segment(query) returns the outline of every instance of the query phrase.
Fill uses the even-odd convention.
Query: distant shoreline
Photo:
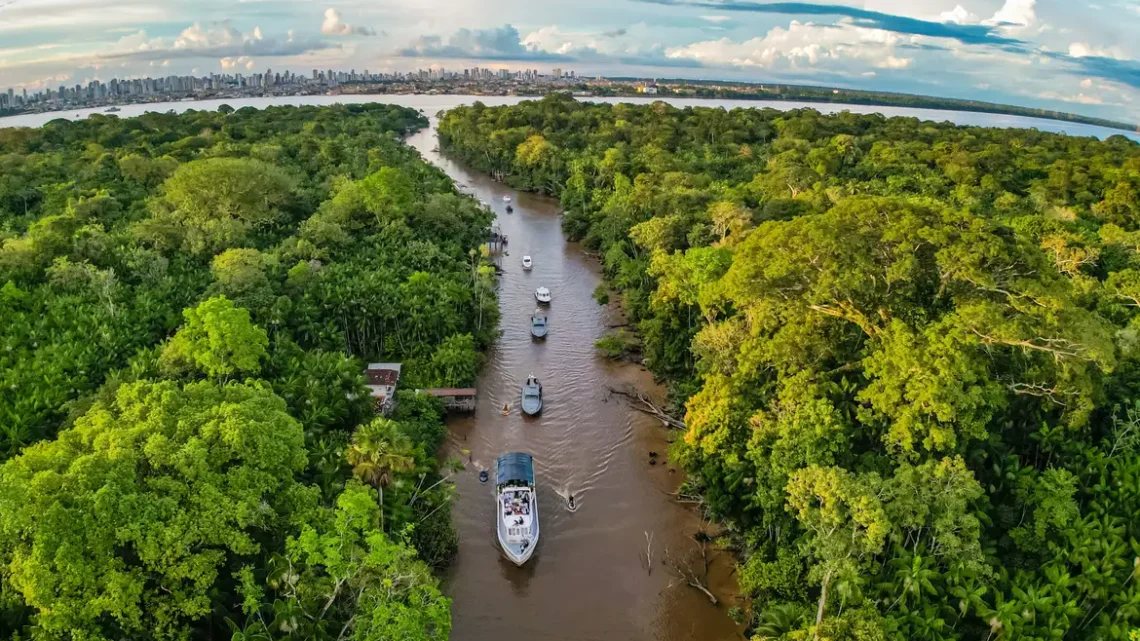
[[[857,104],[867,106],[904,107],[949,111],[962,111],[1038,118],[1091,125],[1140,134],[1140,125],[1066,112],[973,100],[891,92],[816,86],[676,79],[658,79],[654,81],[628,77],[607,79],[611,82],[635,86],[652,82],[656,87],[658,96],[688,97],[712,99],[730,99],[778,102],[787,101]],[[643,93],[634,93],[630,95],[646,95]]]
[[[643,79],[627,77],[548,84],[528,84],[494,83],[475,86],[444,81],[417,83],[377,82],[344,84],[334,92],[305,92],[270,94],[238,94],[222,92],[189,96],[165,95],[153,100],[119,101],[41,111],[24,111],[0,110],[0,128],[4,127],[2,118],[57,113],[64,119],[68,112],[94,110],[106,113],[109,109],[140,105],[219,100],[239,100],[261,98],[300,98],[316,96],[455,95],[492,98],[497,97],[539,98],[553,92],[570,92],[577,98],[601,97],[606,98],[736,100],[763,103],[799,102],[821,104],[847,104],[868,107],[905,108],[1014,116],[1093,126],[1129,133],[1140,133],[1140,125],[1065,112],[953,98],[829,87],[684,79]]]

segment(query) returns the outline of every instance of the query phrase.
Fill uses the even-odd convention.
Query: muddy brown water
[[[666,456],[669,434],[660,422],[631,408],[621,397],[611,397],[606,389],[633,386],[660,398],[663,394],[648,372],[634,364],[609,362],[597,356],[592,343],[612,324],[621,322],[619,311],[598,305],[591,296],[601,279],[599,263],[562,235],[559,203],[552,199],[518,192],[441,156],[433,124],[408,140],[424,157],[446,171],[464,191],[490,204],[508,241],[499,288],[501,336],[491,348],[478,381],[478,407],[473,417],[451,419],[447,453],[461,455],[467,468],[455,479],[459,495],[453,509],[460,537],[459,553],[445,580],[445,590],[452,599],[453,641],[553,641],[684,640],[717,641],[743,638],[727,611],[735,602],[729,555],[709,549],[708,584],[721,603],[714,605],[661,561],[666,554],[701,571],[703,564],[694,534],[706,527],[695,512],[670,497],[683,477]],[[487,469],[492,476],[495,457],[509,451],[526,451],[534,455],[541,535],[534,557],[521,569],[502,557],[496,544],[493,482],[479,483],[478,470]],[[536,307],[534,290],[541,285],[551,289],[550,334],[543,342],[531,339],[528,320]],[[539,418],[524,417],[518,409],[521,383],[533,372],[544,385],[544,408]],[[522,271],[522,256],[533,256],[533,271]],[[578,509],[569,512],[564,497],[573,492]],[[652,537],[652,566],[646,564],[647,536]],[[511,195],[515,212],[507,214],[502,196]],[[649,465],[649,452],[658,452],[659,464]],[[509,416],[500,412],[505,403],[513,404]]]

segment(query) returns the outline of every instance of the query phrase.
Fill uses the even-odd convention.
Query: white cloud
[[[1006,0],[1004,4],[987,23],[997,25],[1006,25],[1029,26],[1035,24],[1037,19],[1035,8],[1037,0]]]
[[[1082,42],[1075,42],[1070,44],[1068,52],[1070,56],[1076,58],[1093,57],[1112,58],[1122,60],[1128,59],[1128,56],[1116,48],[1106,48],[1097,46]]]
[[[737,42],[727,38],[694,43],[667,49],[665,53],[669,59],[692,59],[708,66],[809,70],[825,65],[831,67],[860,66],[865,68],[867,64],[884,69],[900,69],[908,67],[914,60],[896,54],[896,45],[913,40],[892,32],[854,26],[850,20],[845,20],[834,26],[822,26],[793,20],[787,29],[775,26],[765,36]]]
[[[1071,95],[1064,94],[1053,91],[1044,91],[1037,94],[1037,97],[1049,100],[1057,100],[1066,102],[1090,105],[1102,105],[1104,101],[1099,97],[1088,95],[1082,92]]]
[[[721,23],[729,21],[732,19],[730,16],[722,15],[703,15],[699,17],[703,20],[714,23]]]
[[[23,31],[34,29],[77,29],[89,30],[97,26],[108,26],[125,28],[129,25],[140,25],[166,21],[171,17],[166,3],[157,3],[144,0],[117,0],[112,7],[99,0],[22,0],[18,2],[2,3],[3,17],[0,21],[0,32]]]
[[[340,13],[336,8],[327,8],[324,13],[324,20],[321,26],[321,33],[328,35],[344,36],[353,35],[362,35],[367,36],[376,35],[375,30],[362,26],[353,26],[348,24],[343,21]]]
[[[276,56],[295,55],[329,46],[324,43],[299,39],[290,30],[283,41],[265,37],[260,27],[256,27],[248,34],[243,33],[226,21],[205,26],[197,22],[185,29],[174,39],[152,38],[143,30],[122,37],[106,51],[95,54],[94,59],[125,58],[140,58],[144,60],[195,57],[237,58],[243,56]]]
[[[220,63],[223,70],[233,70],[241,68],[252,70],[255,66],[254,60],[246,56],[239,56],[237,57],[224,57],[220,59]]]
[[[970,24],[978,22],[978,17],[960,5],[956,5],[952,10],[942,12],[939,16],[939,21],[960,24]]]

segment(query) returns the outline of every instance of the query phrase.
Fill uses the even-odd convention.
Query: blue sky
[[[1140,121],[1140,0],[1098,0],[1093,3],[1034,0],[820,0],[813,2],[778,2],[739,0],[367,0],[0,0],[0,87],[35,88],[100,79],[225,71],[340,69],[403,70],[432,66],[455,68],[477,66],[574,70],[578,73],[805,83],[972,98]]]

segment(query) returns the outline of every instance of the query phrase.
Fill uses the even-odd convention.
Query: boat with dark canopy
[[[520,452],[514,452],[500,455],[496,462],[496,515],[498,540],[505,555],[517,565],[521,566],[533,556],[539,537],[539,526],[536,490],[532,455]]]
[[[542,385],[532,373],[522,387],[522,408],[525,413],[531,416],[537,416],[542,410]]]

